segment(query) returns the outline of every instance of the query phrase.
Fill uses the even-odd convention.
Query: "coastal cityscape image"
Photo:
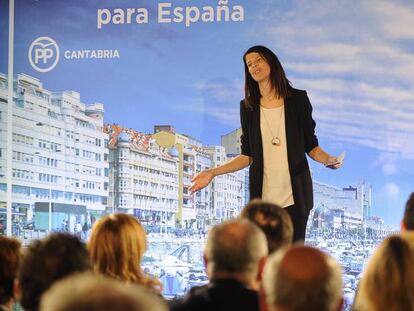
[[[49,232],[71,232],[86,241],[94,222],[107,213],[126,213],[134,215],[147,229],[149,246],[144,263],[146,271],[162,279],[165,297],[181,296],[193,286],[208,282],[202,260],[202,254],[207,231],[212,225],[237,217],[241,209],[248,201],[248,173],[246,169],[235,173],[219,176],[209,186],[194,194],[189,193],[192,178],[197,172],[222,164],[240,153],[240,128],[222,135],[220,145],[207,145],[185,133],[177,133],[173,125],[154,125],[153,133],[146,133],[117,124],[104,124],[105,107],[100,102],[86,105],[80,101],[80,94],[74,91],[55,92],[44,88],[40,79],[24,74],[18,74],[14,82],[13,119],[13,182],[12,205],[13,234],[27,244],[32,240],[45,236]],[[306,243],[325,250],[339,259],[345,270],[345,292],[351,301],[361,273],[374,248],[385,236],[398,231],[398,227],[385,224],[382,218],[373,213],[372,198],[375,193],[369,181],[364,180],[352,185],[335,185],[324,182],[313,174],[314,204],[308,223]],[[0,182],[4,180],[6,165],[5,134],[6,124],[7,80],[5,74],[0,74],[0,121],[1,137]],[[0,201],[3,206],[0,222],[3,234],[6,226],[4,207],[6,195],[3,181],[0,185]]]
[[[349,310],[362,276],[373,253],[386,237],[399,232],[407,200],[413,191],[414,169],[414,34],[412,30],[414,2],[399,0],[326,1],[314,0],[186,0],[156,1],[0,0],[0,234],[18,238],[26,250],[35,241],[56,233],[68,232],[87,242],[97,221],[110,214],[119,213],[131,215],[144,226],[147,239],[147,249],[142,261],[142,270],[162,282],[162,295],[168,299],[185,295],[192,287],[209,283],[202,254],[209,230],[227,220],[238,218],[242,209],[249,201],[249,168],[218,176],[206,187],[191,193],[192,180],[199,172],[222,165],[241,154],[241,102],[246,96],[245,77],[251,77],[244,54],[252,46],[265,46],[276,54],[292,87],[306,92],[310,105],[307,112],[314,122],[318,145],[332,157],[344,156],[342,167],[333,170],[309,157],[308,161],[313,188],[313,206],[308,219],[305,243],[334,256],[342,266],[344,309]]]

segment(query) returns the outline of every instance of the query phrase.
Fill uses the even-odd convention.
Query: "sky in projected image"
[[[15,73],[23,72],[38,77],[49,91],[74,90],[80,92],[83,103],[102,102],[105,106],[105,123],[117,123],[150,134],[154,124],[170,124],[175,126],[178,132],[188,134],[207,144],[219,144],[221,136],[239,127],[239,102],[243,95],[243,78],[242,55],[247,48],[256,44],[267,45],[278,55],[294,87],[307,90],[313,106],[320,144],[329,152],[338,154],[345,150],[347,154],[344,167],[338,171],[328,170],[315,163],[311,164],[316,180],[341,187],[354,185],[363,180],[373,184],[373,211],[390,223],[399,223],[406,199],[413,189],[414,171],[414,34],[412,28],[414,17],[414,3],[406,1],[284,1],[236,1],[230,1],[228,6],[241,5],[244,9],[244,22],[193,23],[188,28],[182,23],[157,23],[157,1],[115,1],[86,1],[16,0]],[[31,42],[42,35],[55,39],[61,50],[117,49],[120,55],[119,59],[66,59],[62,56],[56,68],[47,73],[39,73],[30,66],[27,55]],[[97,29],[97,10],[104,8],[112,9],[117,8],[146,8],[149,13],[149,24],[102,25],[101,29]],[[172,6],[218,6],[218,1],[182,1],[171,1]],[[6,72],[5,48],[2,43],[1,71]]]

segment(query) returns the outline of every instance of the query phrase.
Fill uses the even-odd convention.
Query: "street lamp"
[[[158,145],[164,148],[175,148],[178,153],[178,160],[179,158],[178,165],[179,165],[178,170],[178,209],[177,218],[179,222],[180,226],[182,226],[183,218],[183,187],[184,180],[183,173],[183,148],[187,145],[189,140],[188,137],[178,134],[164,131],[160,131],[152,135]]]

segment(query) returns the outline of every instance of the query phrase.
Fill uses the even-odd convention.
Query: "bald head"
[[[281,261],[280,266],[281,273],[285,273],[287,277],[295,280],[302,281],[312,281],[326,277],[329,272],[329,268],[327,264],[326,255],[314,248],[306,247],[297,247],[287,251],[285,255]]]
[[[253,275],[257,273],[259,260],[267,255],[267,244],[265,235],[257,226],[248,220],[235,220],[227,222],[214,226],[209,232],[205,250],[205,254],[208,264],[207,268],[211,276],[214,272],[244,273]]]
[[[264,284],[268,305],[274,309],[278,306],[286,308],[291,311],[302,310],[315,310],[328,311],[339,310],[342,302],[342,279],[340,266],[332,257],[314,248],[303,246],[298,246],[287,250],[283,250],[272,255],[266,263]]]

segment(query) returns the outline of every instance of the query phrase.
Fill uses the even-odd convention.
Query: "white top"
[[[286,207],[294,204],[294,200],[293,195],[288,163],[286,139],[284,105],[280,107],[274,108],[265,108],[261,107],[260,112],[260,125],[262,137],[263,153],[263,178],[262,199],[269,202],[276,204],[282,207]],[[280,145],[276,146],[272,144],[272,138],[278,137],[280,141]]]

